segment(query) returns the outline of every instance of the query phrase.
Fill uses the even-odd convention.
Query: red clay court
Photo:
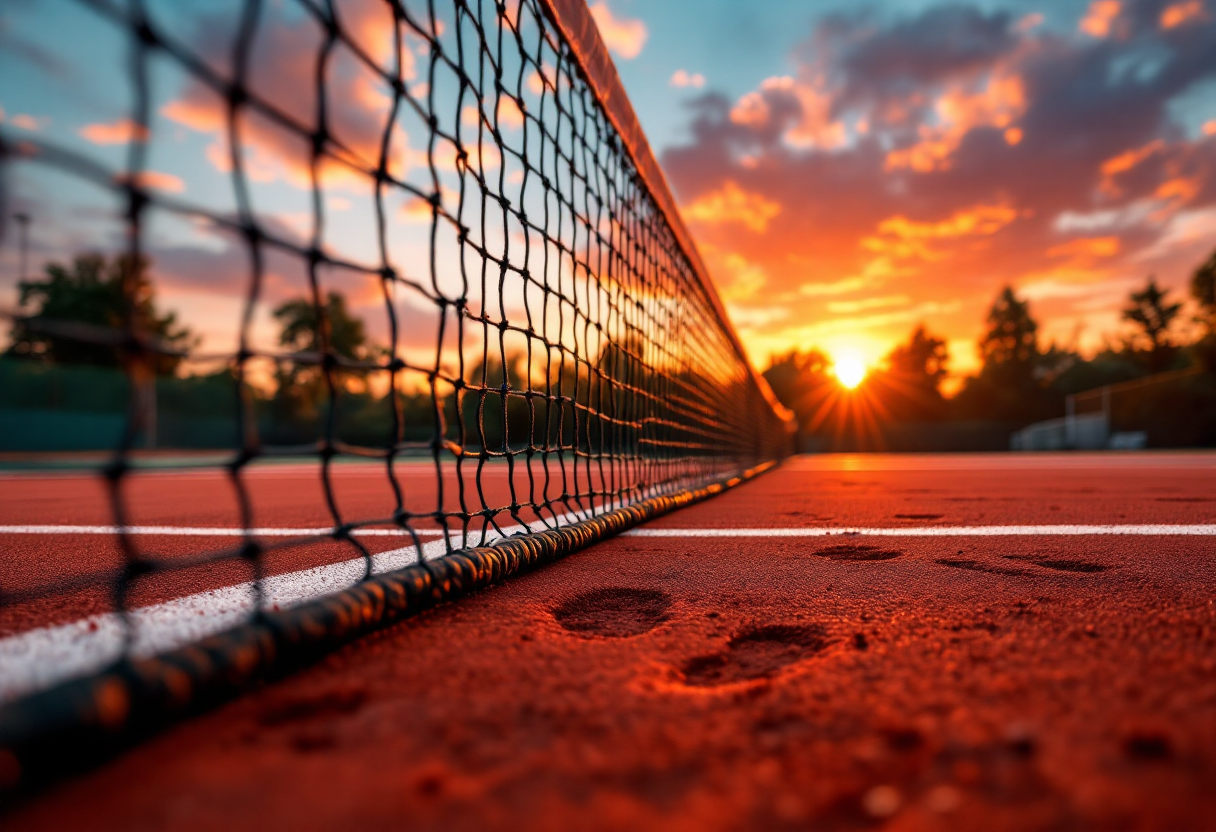
[[[1117,455],[803,456],[711,500],[661,518],[547,567],[350,644],[315,666],[171,730],[94,772],[55,787],[7,817],[6,828],[334,829],[376,825],[428,829],[588,828],[1209,829],[1216,815],[1216,601],[1216,457],[1206,452]],[[82,476],[34,473],[5,475],[3,505],[5,573],[36,582],[44,571],[98,570],[115,557],[110,539],[80,532],[12,531],[14,523],[84,526],[107,519],[101,490]],[[170,559],[215,546],[199,529],[225,529],[231,512],[210,474],[150,474],[135,524],[168,527],[138,540]],[[291,529],[307,518],[315,468],[269,468],[253,474],[263,530]],[[66,602],[6,617],[1,645],[96,614],[88,585]],[[248,580],[231,569],[199,566],[143,591],[135,606],[162,605]],[[272,570],[286,582],[350,558],[337,544],[276,555]],[[379,472],[353,467],[337,475],[343,497],[363,515],[375,515]],[[392,551],[401,540],[371,536],[363,541],[375,552]]]

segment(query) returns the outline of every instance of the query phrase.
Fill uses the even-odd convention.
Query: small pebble
[[[926,798],[927,804],[931,811],[941,814],[946,814],[955,811],[961,803],[962,795],[958,789],[950,785],[939,785],[930,790]]]
[[[872,788],[865,794],[862,801],[864,810],[872,817],[881,818],[890,817],[898,811],[902,803],[902,797],[898,790],[889,785],[880,785]]]

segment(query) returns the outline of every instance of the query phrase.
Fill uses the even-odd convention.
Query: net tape
[[[228,49],[218,57],[175,35],[145,3],[75,0],[128,38],[127,68],[132,103],[125,165],[116,169],[59,137],[21,134],[0,123],[0,159],[11,174],[38,165],[104,190],[121,200],[127,263],[150,263],[147,225],[155,215],[183,218],[239,240],[246,259],[235,350],[185,349],[140,329],[138,269],[126,270],[128,314],[120,331],[43,318],[21,320],[31,330],[121,351],[132,393],[122,440],[104,471],[123,565],[28,588],[0,588],[6,607],[106,583],[115,612],[128,613],[134,588],[149,576],[223,563],[246,563],[258,609],[275,550],[336,540],[362,557],[365,576],[384,569],[360,538],[375,533],[403,534],[419,563],[507,536],[569,525],[647,499],[705,485],[784,454],[788,421],[746,359],[664,190],[638,171],[638,147],[623,138],[549,4],[537,0],[334,3],[326,0],[245,1],[224,20]],[[138,471],[137,446],[153,427],[148,405],[165,358],[191,366],[220,361],[230,382],[236,440],[223,468],[239,505],[243,532],[238,542],[184,557],[163,557],[131,529],[127,492]],[[148,152],[164,122],[155,109],[154,81],[165,65],[216,106],[217,165],[231,187],[235,210],[225,212],[156,184]],[[303,454],[317,460],[327,513],[314,530],[283,540],[259,534],[247,470],[258,461]],[[270,133],[294,143],[298,182],[309,198],[308,233],[294,233],[256,205],[255,190]],[[312,329],[291,345],[267,346],[256,332],[271,293],[272,261],[293,263],[303,278]],[[264,90],[274,30],[283,24],[313,32],[306,107],[294,107]],[[381,347],[354,353],[335,346],[333,288],[376,293],[383,310]],[[265,439],[266,386],[275,382],[305,388],[317,399],[312,441],[277,445]],[[334,482],[335,462],[351,457],[381,461],[392,501],[372,517],[341,510]],[[373,243],[360,254],[327,234],[335,181],[369,194]],[[342,422],[342,401],[357,387],[381,389],[390,427],[381,442],[353,441]],[[353,104],[334,90],[338,64],[365,77],[368,100]],[[433,467],[432,485],[415,495],[399,467],[420,457]],[[376,130],[360,134],[348,121],[376,122]],[[369,39],[367,21],[386,38]]]

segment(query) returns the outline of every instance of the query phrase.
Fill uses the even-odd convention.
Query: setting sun
[[[843,387],[850,389],[854,389],[863,381],[867,373],[867,369],[864,363],[859,357],[851,355],[844,355],[835,359],[833,365],[834,374]]]

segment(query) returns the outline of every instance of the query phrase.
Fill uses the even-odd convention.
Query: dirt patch
[[[627,588],[604,588],[581,593],[568,599],[552,610],[552,614],[559,625],[569,632],[586,637],[606,637],[617,638],[634,636],[649,632],[667,620],[672,601],[668,594],[659,590]]]
[[[819,556],[839,561],[872,561],[887,560],[903,556],[903,552],[896,550],[889,550],[862,544],[839,544],[818,550],[815,554]]]
[[[826,629],[819,625],[768,625],[743,632],[732,638],[725,650],[716,653],[694,657],[686,662],[680,670],[686,684],[695,687],[711,687],[771,677],[785,668],[822,651],[829,643]]]
[[[897,519],[920,520],[935,520],[943,518],[945,514],[935,513],[897,513],[892,516]]]
[[[1005,555],[1005,559],[1027,562],[1043,568],[1061,571],[1084,573],[1095,573],[1105,571],[1110,567],[1093,562],[1075,559],[1046,559],[1015,555]]]
[[[327,722],[337,716],[354,713],[362,707],[368,698],[367,689],[361,685],[340,685],[310,694],[275,697],[259,715],[258,720],[264,727],[311,721]]]
[[[933,562],[947,567],[995,574],[1016,576],[1025,574],[1024,570],[1004,568],[987,564],[972,559],[938,558]]]

